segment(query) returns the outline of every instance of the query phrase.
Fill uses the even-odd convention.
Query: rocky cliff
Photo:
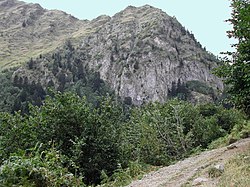
[[[222,82],[215,76],[211,74],[211,70],[217,66],[218,61],[212,54],[207,52],[195,38],[193,34],[186,30],[175,18],[168,15],[159,9],[147,5],[140,7],[134,7],[130,6],[112,17],[106,16],[102,16],[90,21],[80,21],[60,11],[48,11],[43,9],[38,5],[34,5],[26,4],[15,1],[0,0],[1,13],[6,16],[8,11],[14,9],[16,13],[6,18],[12,25],[17,25],[17,29],[11,32],[16,33],[10,38],[26,37],[32,33],[40,37],[35,37],[27,38],[27,45],[21,45],[21,47],[44,44],[39,49],[44,55],[34,60],[29,61],[28,65],[20,68],[14,73],[13,77],[18,77],[29,82],[40,82],[45,89],[52,82],[57,89],[63,81],[63,84],[73,85],[82,78],[83,69],[89,69],[99,73],[98,74],[115,92],[118,95],[129,103],[133,103],[139,105],[148,101],[165,101],[171,94],[190,82],[205,85],[208,89],[212,88],[214,93],[223,89]],[[47,46],[57,43],[62,46],[62,39],[68,38],[67,44],[50,52],[45,53]],[[1,27],[5,26],[1,34],[6,35],[8,32],[8,26],[6,21],[2,18]],[[9,40],[6,45],[15,44],[15,42]],[[32,29],[23,36],[23,31],[28,29]],[[27,14],[29,7],[32,7],[32,11]],[[54,38],[48,41],[46,36]],[[12,17],[23,17],[22,19]],[[29,22],[29,17],[33,17]],[[5,56],[8,53],[3,52]],[[193,95],[197,94],[192,92]]]
[[[211,70],[217,66],[215,57],[204,50],[194,37],[194,35],[190,33],[174,18],[169,16],[159,9],[147,5],[139,8],[133,7],[129,7],[110,18],[105,17],[106,22],[103,23],[99,30],[82,39],[81,48],[91,57],[85,61],[91,67],[99,71],[102,78],[108,82],[116,92],[116,93],[124,98],[129,97],[132,99],[133,103],[140,104],[145,100],[158,101],[164,101],[174,85],[187,83],[188,81],[197,80],[205,83],[217,89],[222,89],[222,84],[218,78],[211,74]],[[94,22],[96,22],[105,18],[101,17]]]

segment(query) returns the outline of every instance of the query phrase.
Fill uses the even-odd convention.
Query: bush
[[[38,131],[37,133],[36,122],[32,125],[30,125],[29,121],[27,116],[23,116],[19,113],[16,113],[13,115],[6,113],[0,113],[0,164],[1,164],[3,160],[7,159],[9,157],[11,153],[15,153],[19,150],[25,150],[35,146],[35,145],[38,141],[37,136],[38,138]]]
[[[30,187],[34,186],[39,186],[43,187],[48,186],[70,186],[74,187],[79,186],[86,186],[82,182],[82,178],[80,177],[76,178],[73,174],[68,171],[68,169],[63,167],[63,162],[61,156],[58,151],[53,148],[47,151],[41,152],[36,147],[31,153],[27,154],[23,153],[10,156],[7,160],[4,161],[0,168],[0,182],[1,186],[25,186]]]
[[[139,108],[133,109],[130,121],[124,127],[122,139],[123,143],[122,152],[128,160],[138,160],[142,162],[154,165],[164,165],[174,160],[182,158],[188,155],[198,148],[207,148],[211,142],[221,137],[228,135],[236,125],[243,123],[245,116],[238,111],[233,109],[224,109],[223,107],[212,104],[205,104],[196,106],[184,101],[172,100],[162,104],[156,103],[152,103]]]
[[[202,147],[206,148],[210,143],[218,138],[223,137],[231,133],[233,128],[234,128],[239,125],[244,124],[246,117],[244,114],[237,110],[233,109],[226,109],[221,106],[218,106],[214,104],[211,104],[207,103],[209,104],[204,104],[197,106],[198,110],[201,115],[201,117],[195,126],[196,141],[196,145],[200,144]],[[219,139],[223,142],[226,142],[222,139],[224,138]],[[217,142],[213,144],[218,144],[218,142]]]
[[[28,150],[32,148],[38,143],[43,143],[44,146],[40,148],[40,154],[43,150],[47,153],[51,146],[48,142],[53,142],[54,150],[63,157],[63,164],[60,160],[59,170],[74,173],[74,176],[83,176],[85,184],[99,184],[102,179],[108,179],[112,176],[114,180],[123,181],[123,176],[127,179],[139,174],[141,169],[138,165],[130,163],[143,163],[153,165],[166,165],[172,162],[187,156],[200,148],[207,148],[210,143],[216,139],[228,135],[230,133],[241,137],[249,135],[249,123],[244,125],[244,115],[237,111],[232,109],[228,110],[222,107],[211,104],[196,106],[184,101],[175,100],[171,100],[163,104],[157,103],[151,103],[141,107],[133,108],[130,112],[127,108],[123,108],[110,98],[101,98],[97,101],[95,106],[90,104],[85,97],[81,98],[71,93],[55,93],[53,97],[47,97],[41,107],[31,106],[29,115],[23,116],[19,113],[12,114],[0,113],[0,161],[7,169],[10,168],[10,164],[15,163],[18,167],[29,168],[28,162],[37,161],[38,157]],[[24,150],[24,152],[28,154],[15,157],[10,156]],[[49,164],[50,160],[44,160],[43,153],[40,162],[47,162],[45,164]],[[46,169],[54,173],[54,166]],[[16,171],[8,176],[19,176]],[[22,172],[26,175],[27,170],[25,168]],[[54,178],[60,179],[59,175]],[[32,186],[34,183],[27,183]],[[2,176],[4,181],[6,176]]]
[[[105,169],[110,176],[116,168],[120,160],[119,147],[120,128],[123,120],[124,120],[122,110],[118,105],[109,98],[100,100],[96,109],[84,99],[70,93],[66,93],[62,94],[58,93],[51,97],[47,97],[42,107],[31,107],[29,116],[21,116],[18,112],[13,115],[5,113],[1,114],[0,127],[0,156],[1,160],[7,159],[11,153],[15,153],[19,150],[26,150],[34,146],[38,142],[46,144],[53,140],[56,149],[60,151],[67,158],[65,163],[71,172],[84,173],[85,182],[90,183],[98,183],[100,180],[101,171]],[[72,162],[77,164],[71,165]]]
[[[228,138],[228,142],[230,143],[231,142],[236,141],[242,138],[246,138],[250,136],[250,122],[248,121],[244,121],[244,122],[236,124],[233,128],[231,133]]]
[[[137,161],[133,161],[135,162],[129,162],[128,167],[125,169],[121,167],[121,165],[118,166],[114,173],[111,177],[108,177],[104,171],[102,173],[102,179],[103,179],[101,183],[103,183],[98,187],[116,187],[125,186],[132,182],[132,180],[137,179],[143,176],[147,172],[155,170],[155,168],[151,167],[151,166],[140,163]]]
[[[125,154],[129,155],[129,159],[135,159],[149,164],[158,165],[166,164],[170,163],[172,159],[180,158],[188,152],[192,148],[192,144],[191,140],[192,134],[190,131],[192,124],[195,120],[197,114],[198,116],[197,110],[190,104],[183,101],[173,100],[164,104],[154,103],[149,104],[141,108],[134,109],[131,115],[131,119],[127,127],[128,128],[125,132],[129,133],[123,135],[124,139],[123,141],[125,146],[124,150],[129,151]]]
[[[217,124],[217,120],[215,116],[213,116],[211,117],[204,118],[202,117],[198,118],[194,125],[192,129],[192,133],[194,134],[193,140],[194,144],[194,146],[200,146],[203,148],[207,148],[208,145],[214,140],[222,136],[224,136],[226,135],[226,131],[222,129],[218,123]]]
[[[208,173],[209,177],[214,178],[220,177],[222,175],[223,171],[214,167],[210,167],[208,170]]]

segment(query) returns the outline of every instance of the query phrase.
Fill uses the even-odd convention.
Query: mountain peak
[[[73,18],[69,15],[60,11],[52,11],[41,8],[33,4],[24,4],[18,1],[12,0],[0,0],[1,4],[8,7],[13,6],[11,9],[4,9],[0,11],[0,35],[4,36],[0,38],[0,66],[3,65],[20,62],[27,62],[32,57],[36,62],[29,69],[25,68],[19,70],[16,74],[22,77],[23,80],[30,79],[31,82],[39,80],[44,88],[48,87],[48,82],[52,81],[56,89],[61,83],[71,85],[83,77],[83,68],[88,67],[98,72],[101,78],[108,83],[111,88],[123,99],[137,105],[141,104],[148,101],[158,101],[163,102],[170,96],[175,94],[191,81],[190,85],[201,86],[207,85],[206,89],[210,91],[211,86],[220,91],[223,87],[220,80],[209,72],[211,68],[216,67],[216,58],[204,50],[194,37],[194,35],[189,33],[177,20],[169,16],[160,9],[147,5],[139,7],[129,6],[123,10],[111,17],[104,15],[90,21],[83,21]],[[65,40],[73,40],[72,45],[66,46],[67,50],[65,52]],[[46,59],[42,58],[42,54],[47,54]],[[15,5],[16,2],[22,5]],[[57,69],[50,69],[52,66]],[[55,61],[60,59],[60,63]],[[68,55],[69,49],[72,50]],[[192,95],[197,96],[196,92]]]
[[[131,6],[131,5],[127,7],[123,10],[118,13],[122,12],[126,12],[129,11],[136,12],[147,11],[162,12],[160,13],[164,12],[160,9],[147,4],[146,5],[140,6],[139,7]]]
[[[141,6],[141,8],[150,9],[159,9],[148,4],[144,4],[146,5]]]
[[[130,5],[128,6],[123,10],[133,10],[137,8],[137,7]]]
[[[139,7],[129,6],[123,10],[115,14],[112,18],[112,20],[117,22],[120,23],[132,22],[136,21],[143,22],[153,22],[158,21],[163,19],[167,19],[171,18],[164,12],[162,10],[149,5],[145,5]]]

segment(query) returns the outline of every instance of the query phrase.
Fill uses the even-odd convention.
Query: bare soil
[[[180,161],[173,165],[167,166],[169,167],[164,167],[158,170],[145,175],[141,180],[134,181],[126,187],[180,187],[197,186],[216,187],[218,182],[218,178],[210,178],[208,175],[208,169],[213,166],[218,165],[218,164],[223,166],[228,160],[237,154],[244,152],[250,148],[250,138],[246,138],[234,143],[229,146],[221,148],[203,152],[199,155],[188,158],[184,160]],[[198,178],[204,179],[201,183],[195,184],[194,180]]]

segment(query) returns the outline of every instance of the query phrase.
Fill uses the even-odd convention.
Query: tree
[[[63,166],[68,168],[69,172],[84,176],[84,182],[91,184],[96,184],[100,182],[101,171],[104,170],[109,176],[116,170],[118,165],[121,161],[119,152],[121,141],[121,129],[122,125],[125,121],[122,108],[119,104],[110,97],[98,99],[98,106],[95,107],[87,101],[85,97],[82,98],[72,93],[66,92],[64,93],[54,93],[53,97],[48,96],[44,101],[42,106],[30,106],[29,114],[23,115],[19,112],[12,114],[4,113],[0,113],[0,165],[12,155],[19,152],[19,150],[28,151],[38,143],[44,145],[42,151],[50,148],[49,142],[52,142],[54,147],[63,156]],[[0,187],[1,185],[1,170],[0,172]],[[62,186],[60,185],[47,185],[50,186]],[[29,160],[34,158],[26,158]]]
[[[231,100],[235,106],[242,109],[249,115],[250,113],[250,13],[249,15],[250,9],[250,5],[249,0],[232,0],[231,5],[233,9],[232,14],[232,18],[227,21],[233,24],[233,30],[228,32],[228,38],[234,38],[239,42],[231,46],[236,48],[236,52],[226,52],[227,55],[232,58],[225,58],[223,64],[217,69],[216,74],[224,79],[225,84],[229,86],[229,92],[231,95]]]

